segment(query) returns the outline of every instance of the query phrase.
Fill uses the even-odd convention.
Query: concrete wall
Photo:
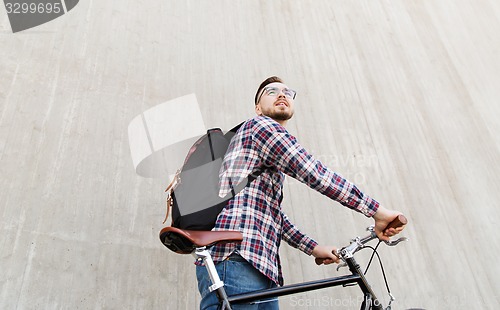
[[[497,309],[499,305],[498,224],[499,212],[500,80],[500,2],[492,0],[390,1],[81,1],[70,13],[41,26],[12,35],[3,5],[0,9],[0,309],[196,309],[199,300],[191,257],[173,254],[161,245],[157,236],[162,227],[165,180],[140,178],[134,171],[128,143],[127,126],[140,113],[163,102],[195,92],[206,126],[227,128],[253,115],[253,95],[258,84],[271,74],[283,77],[298,93],[295,116],[288,128],[308,150],[388,207],[403,211],[411,221],[404,234],[412,240],[408,244],[380,249],[393,293],[398,299],[397,309],[416,307],[431,309]],[[343,246],[372,222],[344,208],[291,179],[286,185],[284,207],[295,223],[321,243]],[[333,288],[281,299],[282,309],[354,309],[359,294],[355,288]],[[312,259],[284,245],[282,252],[287,284],[341,274],[332,267],[317,267]],[[375,263],[370,274],[378,291],[383,292],[383,284]]]

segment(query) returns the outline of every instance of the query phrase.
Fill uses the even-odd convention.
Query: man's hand
[[[396,217],[403,213],[396,211],[387,209],[381,206],[380,205],[373,217],[375,221],[375,232],[379,239],[386,241],[389,241],[389,238],[399,233],[404,229],[404,225],[395,229],[396,228],[392,228],[384,230]]]
[[[322,263],[326,265],[334,263],[338,263],[340,262],[340,258],[335,255],[337,249],[335,247],[331,246],[323,246],[317,245],[313,250],[312,255],[316,258],[323,259]]]

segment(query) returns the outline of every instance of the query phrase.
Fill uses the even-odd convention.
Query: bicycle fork
[[[347,264],[351,272],[355,274],[359,275],[360,279],[358,284],[362,291],[364,295],[363,302],[361,306],[361,310],[371,310],[369,309],[378,310],[384,310],[380,302],[377,298],[367,280],[363,272],[362,271],[360,265],[356,261],[353,256],[348,253],[342,253]]]

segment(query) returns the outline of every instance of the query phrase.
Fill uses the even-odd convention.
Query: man
[[[287,87],[279,77],[270,77],[260,84],[255,96],[255,111],[257,116],[245,122],[233,138],[224,159],[221,171],[220,196],[224,197],[235,186],[246,181],[248,176],[258,169],[263,169],[262,173],[248,186],[229,201],[218,217],[214,230],[240,230],[244,240],[240,243],[219,244],[211,248],[211,254],[221,279],[229,296],[249,291],[274,287],[283,284],[279,254],[278,252],[281,240],[309,255],[324,259],[324,264],[339,263],[339,258],[334,255],[335,246],[322,246],[299,230],[281,209],[282,189],[285,174],[295,178],[312,188],[345,206],[375,219],[375,230],[379,238],[385,240],[402,230],[402,228],[381,231],[400,213],[383,208],[378,202],[364,194],[354,185],[330,170],[310,155],[285,128],[288,121],[294,114],[295,91]],[[197,261],[197,274],[199,290],[202,297],[200,309],[216,309],[218,302],[215,293],[209,293],[210,280],[205,268]],[[251,305],[235,305],[233,309],[278,309],[278,299],[274,299]]]

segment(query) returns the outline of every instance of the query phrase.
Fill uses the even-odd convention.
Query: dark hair
[[[272,76],[263,81],[260,85],[255,95],[255,100],[254,98],[255,104],[256,105],[257,105],[257,101],[259,94],[264,87],[269,84],[277,82],[282,83],[284,83],[282,79],[276,76]]]

